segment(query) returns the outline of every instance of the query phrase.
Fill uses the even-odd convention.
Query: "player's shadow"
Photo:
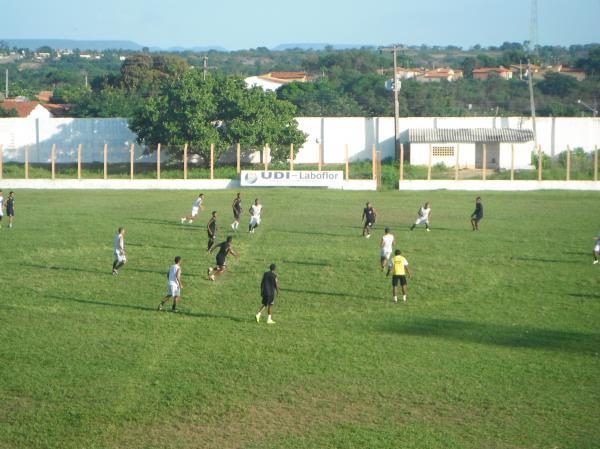
[[[158,274],[163,276],[166,278],[167,274],[167,270],[150,269],[142,268],[135,268],[126,266],[122,269],[125,271],[129,271],[143,273],[149,273]],[[184,277],[200,277],[200,275],[186,272]]]
[[[588,294],[574,293],[570,293],[572,294],[568,294],[568,296],[576,298],[589,299],[600,299],[600,294]]]
[[[555,259],[536,257],[511,257],[512,260],[532,262],[548,263],[567,264],[578,264],[582,262],[578,260],[559,259]]]
[[[329,266],[332,264],[324,263],[326,262],[313,261],[301,261],[287,260],[283,260],[282,263],[283,264],[301,265],[306,266]]]
[[[303,290],[288,288],[283,288],[282,291],[307,295],[324,296],[328,296],[344,298],[370,299],[377,300],[382,299],[379,297],[372,296],[366,295],[361,295],[352,293],[340,292],[317,291],[315,290]]]
[[[298,234],[309,235],[321,236],[336,237],[347,237],[348,234],[335,233],[331,233],[316,231],[301,231],[285,229],[278,229],[273,232],[286,233]]]
[[[170,226],[188,230],[197,230],[204,229],[202,225],[199,226],[185,225],[176,220],[165,220],[145,218],[130,218],[129,220],[133,221],[147,224],[151,224],[165,226]]]
[[[46,295],[47,298],[84,304],[117,308],[122,308],[142,311],[147,312],[159,313],[156,307],[151,307],[142,305],[115,303],[91,299],[85,299],[51,295]],[[185,310],[180,310],[179,314],[183,316],[189,316],[201,318],[211,318],[226,319],[237,322],[250,322],[251,320],[224,314],[211,313],[205,312],[193,312]],[[168,303],[165,307],[165,311],[170,310],[170,306]]]
[[[68,271],[88,273],[97,274],[110,275],[112,276],[111,270],[107,268],[106,270],[97,270],[87,269],[76,267],[71,267],[51,265],[45,265],[22,262],[20,266],[24,267],[28,267],[47,270]]]
[[[600,345],[600,333],[589,333],[544,329],[538,329],[519,326],[511,326],[499,324],[489,324],[458,320],[434,319],[422,319],[408,322],[390,322],[384,326],[383,331],[391,333],[413,336],[418,336],[471,342],[489,345],[528,349],[537,349],[585,353],[595,353]]]
[[[139,247],[150,248],[162,249],[183,250],[192,250],[195,248],[191,247],[179,247],[164,245],[148,244],[144,244],[127,241],[127,246]]]

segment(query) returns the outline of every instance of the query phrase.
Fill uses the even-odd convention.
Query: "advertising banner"
[[[287,171],[283,170],[253,171],[241,170],[241,186],[248,187],[317,187],[340,188],[342,187],[344,179],[343,171]]]

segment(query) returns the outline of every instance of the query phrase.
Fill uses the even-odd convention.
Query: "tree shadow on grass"
[[[513,257],[510,259],[514,260],[532,262],[548,263],[567,264],[578,264],[582,262],[579,260],[566,260],[556,259],[548,259],[536,257]]]
[[[572,294],[568,294],[568,296],[576,298],[591,299],[600,299],[600,294],[588,294],[574,293],[570,293]]]
[[[151,224],[165,226],[170,226],[188,230],[200,230],[204,229],[203,225],[198,226],[198,225],[194,226],[182,224],[176,220],[161,220],[157,219],[135,218],[130,218],[129,220],[133,221],[147,224]]]
[[[510,326],[499,324],[489,324],[458,320],[432,319],[422,319],[401,323],[390,322],[382,329],[386,332],[404,335],[428,337],[463,341],[490,345],[529,349],[541,349],[582,353],[596,353],[600,344],[600,334],[573,332],[558,330],[528,328],[521,326]]]
[[[69,267],[52,265],[48,265],[34,264],[24,262],[19,265],[24,267],[28,267],[47,270],[68,271],[80,272],[87,273],[107,275],[112,275],[111,268],[107,265],[107,270],[97,270],[87,269],[76,267]]]
[[[69,297],[52,295],[47,295],[44,297],[63,301],[67,301],[85,304],[118,308],[123,308],[148,312],[158,313],[157,307],[152,307],[141,305],[117,303],[114,303],[92,299],[73,298]],[[180,310],[179,314],[183,316],[188,316],[202,318],[211,318],[226,319],[237,322],[251,322],[251,319],[245,319],[229,315],[223,314],[203,312],[193,312],[185,310]],[[164,310],[170,310],[168,304]],[[159,300],[155,301],[158,305]]]
[[[300,294],[312,295],[319,296],[328,296],[344,298],[344,297],[362,299],[380,300],[382,297],[378,297],[366,295],[360,295],[351,293],[339,292],[318,291],[314,290],[303,290],[288,288],[282,288],[282,292],[290,292]]]

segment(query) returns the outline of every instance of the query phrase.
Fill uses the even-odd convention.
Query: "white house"
[[[46,108],[38,102],[34,101],[5,100],[0,105],[4,110],[9,111],[13,109],[17,111],[17,116],[20,118],[51,118],[55,116]]]
[[[306,72],[271,72],[261,75],[248,77],[244,80],[248,88],[259,87],[266,91],[274,91],[287,84],[294,82],[306,82],[308,79]]]
[[[484,144],[488,169],[511,169],[514,145],[514,169],[531,169],[531,152],[533,148],[533,132],[528,129],[496,128],[445,129],[433,128],[412,128],[408,130],[409,145],[407,158],[413,165],[428,165],[431,157],[431,165],[442,164],[453,167],[458,163],[459,168],[483,168]]]

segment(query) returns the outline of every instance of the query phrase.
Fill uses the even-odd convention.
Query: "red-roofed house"
[[[294,82],[304,82],[308,81],[308,75],[304,72],[271,72],[262,75],[249,77],[245,79],[246,84],[248,88],[255,87],[261,87],[266,91],[274,91],[284,85]]]
[[[481,80],[486,80],[493,77],[497,77],[506,80],[512,79],[513,73],[512,71],[503,67],[482,67],[473,70],[472,74],[474,79]]]
[[[16,110],[19,118],[52,118],[53,114],[47,109],[37,101],[4,100],[0,105],[4,110],[9,111],[13,109]]]
[[[437,82],[446,81],[450,82],[455,81],[463,77],[463,71],[458,69],[446,68],[439,68],[433,70],[427,71],[423,74],[421,76],[417,76],[417,81],[426,82]]]

